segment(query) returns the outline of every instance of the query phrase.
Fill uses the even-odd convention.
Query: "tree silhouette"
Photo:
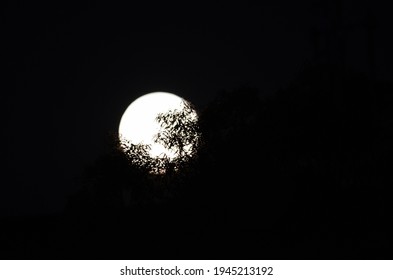
[[[200,145],[201,137],[200,129],[199,128],[197,115],[195,109],[190,102],[183,101],[181,109],[170,110],[169,112],[162,113],[157,116],[156,120],[160,124],[162,131],[157,134],[155,138],[155,142],[163,144],[164,147],[175,152],[175,156],[182,161],[188,161],[191,157],[195,155]]]
[[[160,143],[166,148],[174,151],[175,157],[171,158],[165,155],[158,157],[153,157],[149,154],[150,145],[134,144],[124,139],[120,139],[115,135],[110,136],[110,152],[97,159],[93,165],[87,167],[80,179],[83,189],[79,194],[79,201],[84,201],[85,206],[79,205],[77,210],[89,208],[99,212],[117,209],[125,209],[138,205],[163,203],[177,195],[181,180],[192,171],[192,162],[196,160],[199,147],[202,139],[197,116],[195,110],[190,103],[185,101],[181,109],[166,112],[158,115],[157,120],[162,128],[155,138],[155,142]],[[75,203],[70,204],[76,207]]]
[[[97,223],[102,223],[102,216],[108,216],[107,224],[112,224],[113,217],[120,217],[118,223],[122,225],[124,220],[134,221],[125,228],[141,245],[155,238],[156,226],[165,230],[163,237],[167,242],[154,241],[149,248],[165,248],[166,244],[171,244],[179,257],[191,256],[180,245],[187,241],[189,250],[203,258],[207,256],[235,256],[240,252],[249,253],[246,248],[257,248],[254,255],[258,258],[316,258],[350,258],[373,255],[382,257],[384,247],[390,248],[388,236],[393,233],[386,225],[392,211],[388,198],[393,194],[391,189],[393,161],[392,134],[392,88],[390,84],[369,80],[360,74],[326,65],[307,67],[288,87],[269,97],[259,97],[256,89],[243,88],[230,92],[223,92],[195,117],[191,105],[185,103],[184,110],[167,112],[156,117],[163,130],[154,139],[176,153],[176,158],[151,158],[148,154],[149,146],[131,145],[123,146],[120,140],[113,141],[112,153],[100,159],[85,175],[85,197],[79,204],[94,205],[93,214],[98,217]],[[141,246],[134,249],[137,255],[143,254],[145,247]],[[227,245],[229,241],[236,246],[235,252]],[[120,232],[108,234],[118,237]],[[301,249],[302,255],[293,255]],[[218,249],[213,253],[209,246]]]

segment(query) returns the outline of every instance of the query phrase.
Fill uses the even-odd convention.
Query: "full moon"
[[[184,99],[174,94],[165,92],[154,92],[152,93],[146,94],[138,98],[130,104],[122,116],[119,127],[119,136],[121,141],[125,140],[133,144],[150,145],[151,148],[149,153],[151,157],[161,157],[166,156],[171,159],[176,157],[174,151],[167,149],[162,145],[154,141],[154,137],[160,132],[161,127],[156,118],[160,113],[166,113],[171,110],[182,110]]]

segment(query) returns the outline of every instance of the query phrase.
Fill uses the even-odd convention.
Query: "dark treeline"
[[[145,162],[132,161],[119,149],[117,140],[110,141],[111,150],[85,169],[79,179],[80,191],[70,198],[64,216],[55,218],[53,223],[34,221],[23,223],[27,235],[31,233],[23,244],[12,234],[3,233],[3,237],[11,240],[7,248],[1,252],[2,256],[14,258],[129,259],[321,259],[372,259],[391,258],[392,247],[390,226],[393,173],[393,85],[386,83],[373,81],[360,74],[328,66],[309,66],[289,86],[270,97],[261,97],[257,89],[245,88],[218,94],[216,99],[200,112],[198,121],[192,129],[201,136],[198,140],[198,147],[190,157],[184,155],[176,162],[163,163],[167,172],[154,176]]]

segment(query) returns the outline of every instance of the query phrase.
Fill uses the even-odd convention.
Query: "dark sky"
[[[103,150],[107,132],[116,132],[122,113],[133,100],[142,94],[154,91],[167,91],[183,96],[201,109],[221,90],[230,90],[243,86],[257,87],[262,94],[273,94],[278,89],[286,86],[313,56],[314,49],[309,38],[312,30],[331,30],[337,14],[336,1],[316,4],[312,1],[275,1],[246,2],[217,1],[206,3],[199,1],[123,1],[129,4],[117,4],[112,1],[90,4],[79,1],[10,1],[2,6],[2,64],[5,71],[1,96],[2,114],[2,142],[1,157],[3,162],[0,192],[0,214],[35,214],[62,211],[66,196],[76,190],[73,179],[87,163],[92,162]],[[358,26],[372,12],[376,16],[375,47],[376,74],[380,78],[392,80],[393,76],[390,9],[385,6],[364,1],[342,0],[342,26],[352,26],[344,30],[348,63],[362,71],[367,71],[366,48],[366,29]]]

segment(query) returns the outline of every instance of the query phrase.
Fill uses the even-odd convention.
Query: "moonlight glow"
[[[159,124],[155,118],[161,113],[166,113],[171,110],[182,110],[184,99],[174,94],[163,92],[154,92],[142,96],[131,103],[122,116],[119,127],[119,134],[120,140],[126,140],[134,144],[150,145],[151,147],[150,153],[151,157],[161,157],[165,155],[171,159],[175,158],[175,154],[173,151],[166,149],[163,145],[154,142],[154,138],[161,129]]]

